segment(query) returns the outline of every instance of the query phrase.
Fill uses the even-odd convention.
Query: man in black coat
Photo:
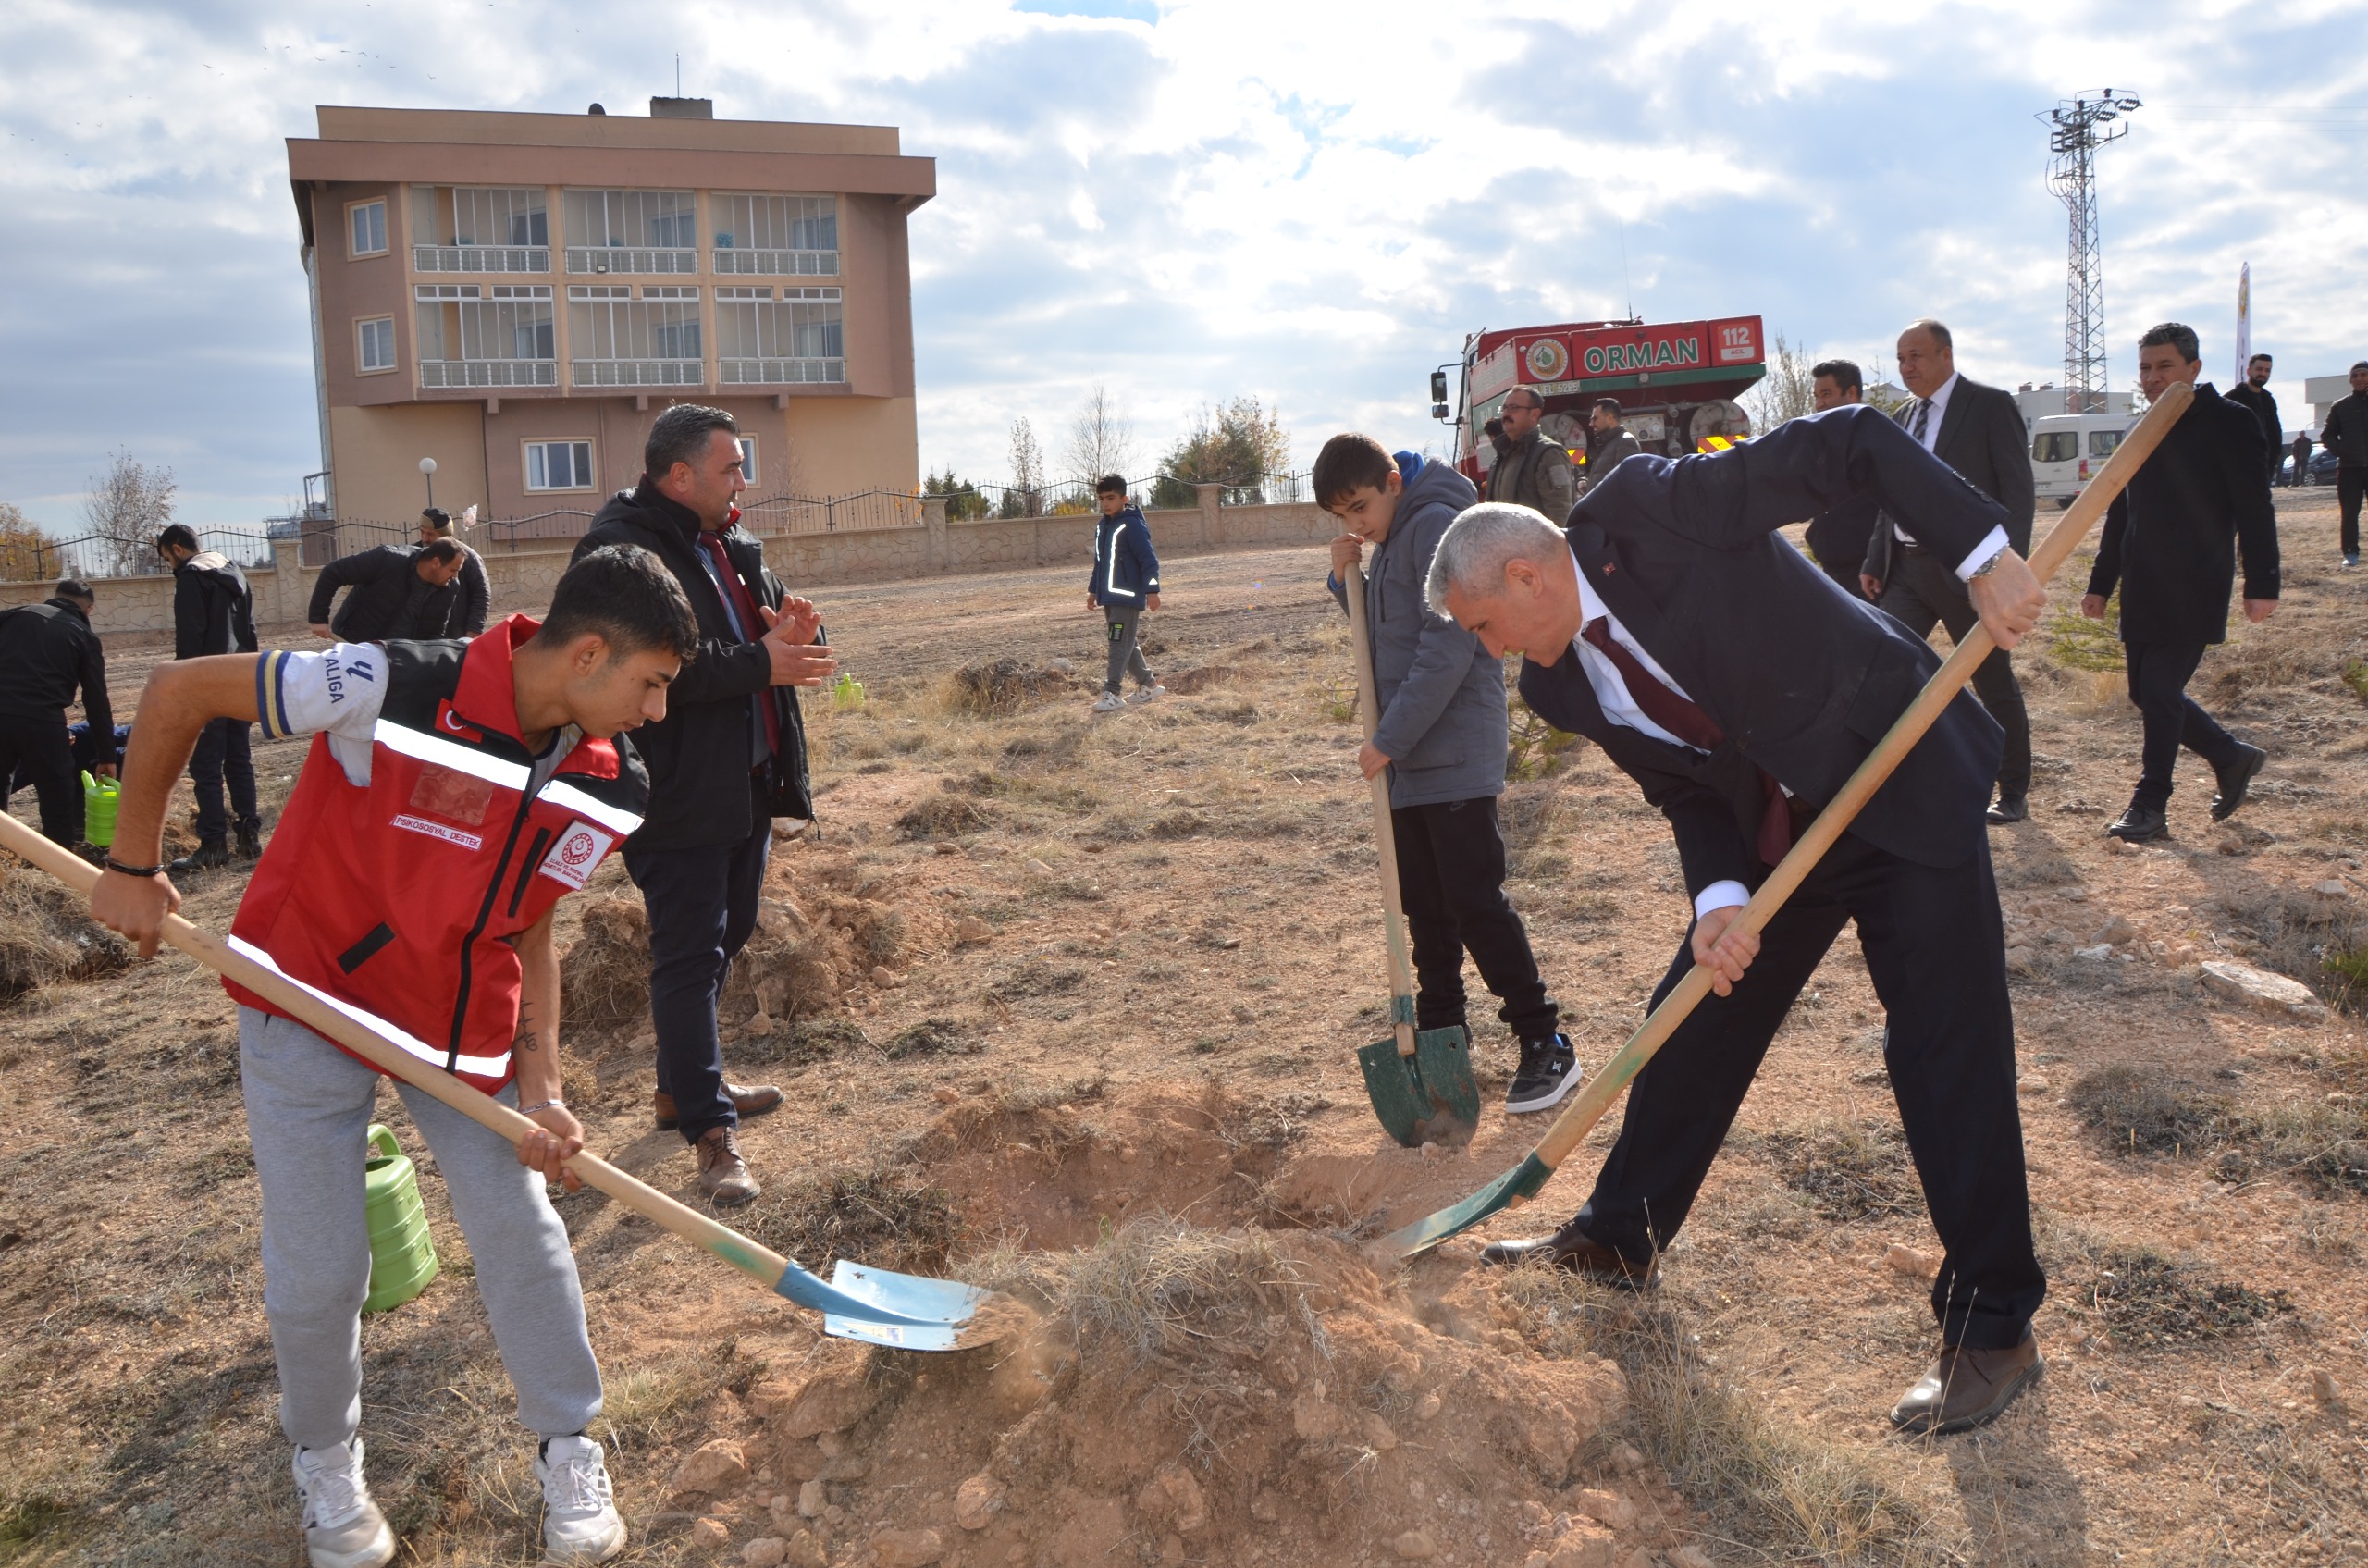
[[[475,635],[460,625],[461,597],[456,585],[470,557],[456,540],[441,538],[418,546],[385,545],[338,558],[321,569],[309,600],[307,620],[315,635],[355,643],[404,639],[424,640]],[[339,589],[351,589],[333,614],[330,607]]]
[[[2353,364],[2349,374],[2350,393],[2330,406],[2321,432],[2321,443],[2337,457],[2337,481],[2339,513],[2339,559],[2344,568],[2357,568],[2360,555],[2360,517],[2364,497],[2368,499],[2368,360]]]
[[[1814,517],[1806,529],[1806,541],[1817,563],[1836,584],[1856,598],[1868,599],[1860,574],[1881,512],[1871,493],[1861,492],[1849,497]],[[1812,368],[1812,395],[1816,413],[1863,402],[1863,375],[1856,362],[1837,358],[1818,363]]]
[[[462,562],[454,587],[457,601],[445,636],[473,637],[483,632],[488,619],[490,597],[488,581],[481,555],[458,538],[454,520],[443,508],[428,507],[422,512],[418,530],[418,542],[425,546],[447,539],[462,548]],[[464,515],[464,522],[474,522]]]
[[[0,809],[12,791],[20,765],[31,773],[39,802],[43,835],[69,848],[83,841],[83,800],[66,714],[79,688],[96,752],[92,771],[102,777],[115,775],[114,729],[102,643],[88,622],[95,595],[85,583],[68,577],[46,602],[0,611]]]
[[[251,592],[239,567],[216,551],[201,550],[193,530],[175,523],[160,532],[155,548],[176,576],[174,605],[176,661],[258,649]],[[238,855],[248,861],[259,858],[262,849],[249,723],[221,718],[208,723],[196,741],[189,767],[195,800],[198,849],[172,862],[166,870],[176,876],[229,864],[228,833],[233,824],[224,809],[225,784],[234,811]]]
[[[644,825],[625,842],[624,865],[646,899],[651,950],[651,1011],[657,1037],[655,1113],[660,1129],[678,1128],[697,1152],[701,1191],[721,1206],[747,1203],[760,1191],[735,1143],[739,1117],[774,1110],[783,1099],[777,1086],[734,1086],[724,1080],[716,1008],[732,960],[755,930],[773,818],[813,816],[801,719],[794,687],[820,685],[836,666],[810,601],[790,597],[764,564],[759,540],[738,525],[734,498],[746,486],[735,421],[721,409],[682,403],[653,421],[639,486],[609,500],[575,550],[576,560],[607,544],[632,544],[656,552],[684,588],[699,623],[700,648],[670,689],[667,715],[631,737],[650,772],[651,793]]]
[[[1914,323],[1900,335],[1896,347],[1902,378],[1915,397],[1898,410],[1898,420],[1923,447],[2006,510],[2009,542],[2017,552],[2029,551],[2035,506],[2035,482],[2024,424],[2011,393],[1966,379],[1955,370],[1952,336],[1947,326],[1929,318]],[[1865,593],[1922,637],[1937,623],[1946,624],[1953,640],[1966,636],[1978,618],[1965,589],[1943,562],[1917,545],[1897,518],[1876,526],[1862,572]],[[1974,692],[2004,730],[2004,747],[1997,779],[1998,798],[1987,816],[1993,824],[2018,821],[2027,817],[2031,765],[2029,718],[2005,646],[1986,658],[1973,678]]]
[[[2275,487],[2285,446],[2281,417],[2276,400],[2266,388],[2273,369],[2273,357],[2266,353],[2255,353],[2248,361],[2245,382],[2226,393],[2226,401],[2239,404],[2257,418],[2263,438],[2264,483]]]
[[[1738,907],[1917,696],[1940,660],[1893,618],[1845,595],[1776,533],[1782,525],[1865,491],[1965,584],[1983,626],[2008,647],[2035,623],[2045,594],[2006,537],[2007,513],[1863,405],[1800,418],[1748,444],[1705,456],[1633,459],[1584,499],[1560,531],[1525,509],[1485,505],[1466,512],[1441,540],[1428,591],[1492,653],[1523,651],[1521,695],[1548,722],[1596,740],[1670,821],[1693,907],[1691,930],[1653,999],[1657,1006],[1697,961],[1714,969],[1713,990],[1635,1079],[1621,1131],[1585,1205],[1554,1236],[1490,1245],[1489,1262],[1537,1259],[1616,1284],[1644,1282],[1684,1220],[1774,1032],[1843,926],[1855,918],[1870,975],[1890,1014],[1885,1055],[1903,1125],[1945,1254],[1931,1298],[1943,1349],[1891,1414],[1907,1430],[1955,1430],[1993,1418],[2041,1367],[2029,1323],[2046,1289],[2029,1231],[2002,924],[1983,822],[2000,729],[1980,705],[1961,692],[1757,939],[1732,930]]]
[[[2183,743],[2213,766],[2217,785],[2211,819],[2223,821],[2241,805],[2267,754],[2233,737],[2184,692],[2208,646],[2225,641],[2234,572],[2232,543],[2244,555],[2244,614],[2257,623],[2275,611],[2282,585],[2274,504],[2260,476],[2263,438],[2254,413],[2196,381],[2201,369],[2197,334],[2184,324],[2164,323],[2140,339],[2139,384],[2151,401],[2175,381],[2194,385],[2194,401],[2109,509],[2082,613],[2101,620],[2118,584],[2129,698],[2144,717],[2140,778],[2132,800],[2107,832],[2132,842],[2164,837],[2177,752]]]

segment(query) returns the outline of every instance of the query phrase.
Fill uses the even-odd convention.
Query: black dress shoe
[[[2022,821],[2027,819],[2029,813],[2027,795],[2008,795],[2001,794],[1997,800],[1988,808],[1987,820],[1991,824],[2004,824]]]
[[[179,876],[201,870],[221,868],[230,863],[230,854],[222,837],[203,839],[198,848],[190,855],[174,859],[166,868],[168,876]]]
[[[2020,1345],[2001,1350],[1945,1345],[1928,1371],[1892,1409],[1889,1419],[1901,1431],[1916,1435],[1939,1435],[1966,1430],[1997,1418],[2027,1385],[2040,1377],[2045,1364],[2028,1328]]]
[[[1482,1251],[1483,1263],[1503,1266],[1538,1261],[1619,1289],[1638,1290],[1653,1282],[1657,1273],[1656,1264],[1633,1265],[1611,1248],[1601,1245],[1578,1228],[1575,1219],[1549,1237],[1491,1242]]]
[[[2142,842],[2168,836],[2164,807],[2134,798],[2128,808],[2106,830],[2109,834],[2129,842]]]
[[[2266,753],[2262,748],[2243,745],[2238,759],[2226,769],[2214,769],[2218,790],[2210,811],[2213,821],[2225,821],[2245,802],[2251,783],[2265,764]]]

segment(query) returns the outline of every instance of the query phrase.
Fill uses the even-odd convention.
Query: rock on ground
[[[2231,961],[2214,960],[2201,965],[2201,976],[2203,985],[2222,994],[2264,1011],[2313,1019],[2328,1018],[2328,1009],[2308,987],[2294,980]]]

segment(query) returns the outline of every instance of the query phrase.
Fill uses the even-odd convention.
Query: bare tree
[[[1021,415],[1011,424],[1009,452],[1009,486],[1005,505],[1009,515],[1030,517],[1042,515],[1046,498],[1043,457],[1029,420]]]
[[[174,499],[178,486],[171,468],[147,466],[120,450],[111,457],[105,474],[93,478],[83,502],[83,518],[88,533],[105,542],[99,547],[110,575],[123,576],[156,574],[164,569],[154,549],[155,535],[174,520]]]
[[[1090,488],[1101,475],[1112,473],[1126,474],[1132,454],[1134,427],[1121,402],[1109,392],[1104,383],[1095,382],[1072,423],[1066,458],[1071,471]]]
[[[1781,330],[1774,335],[1766,377],[1746,394],[1745,400],[1757,433],[1765,434],[1784,423],[1815,411],[1811,354],[1790,344]]]

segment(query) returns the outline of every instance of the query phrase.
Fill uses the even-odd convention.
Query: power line
[[[2094,162],[2097,149],[2127,134],[2128,128],[2122,117],[2141,105],[2138,97],[2106,89],[2079,94],[2036,117],[2051,127],[2049,187],[2067,206],[2069,220],[2065,348],[2065,376],[2069,413],[2104,412],[2107,389],[2102,250]]]

